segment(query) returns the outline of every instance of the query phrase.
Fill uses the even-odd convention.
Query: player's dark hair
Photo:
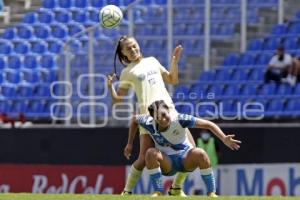
[[[162,100],[158,100],[158,101],[153,102],[148,108],[149,113],[151,117],[154,117],[154,113],[158,111],[158,109],[162,107],[168,109],[169,109],[169,108],[166,103]]]
[[[121,48],[122,42],[123,42],[128,39],[132,37],[125,35],[121,37],[120,38],[118,41],[115,52],[114,61],[114,73],[117,74],[116,65],[116,59],[118,55],[118,58],[121,64],[125,67],[130,63],[130,62],[126,56],[122,53],[122,46]]]

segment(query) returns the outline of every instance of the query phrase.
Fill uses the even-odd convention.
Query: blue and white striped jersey
[[[188,149],[192,148],[192,144],[189,141],[186,132],[186,128],[192,128],[195,124],[196,118],[190,115],[184,114],[177,114],[171,117],[171,123],[169,128],[164,132],[160,132],[156,129],[156,125],[155,121],[151,116],[147,115],[137,115],[137,123],[148,131],[155,143],[155,147],[166,154],[171,155],[179,153]]]

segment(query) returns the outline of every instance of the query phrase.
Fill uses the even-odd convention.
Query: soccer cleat
[[[124,190],[121,194],[122,196],[131,195],[132,195],[132,192],[130,191],[126,191]]]
[[[168,192],[169,197],[170,196],[174,196],[187,197],[187,196],[182,189],[183,188],[175,188],[171,187]]]
[[[159,192],[155,192],[150,196],[152,197],[156,197],[161,196],[163,195]]]
[[[212,192],[208,194],[208,197],[217,198],[219,196],[217,195],[213,192]]]

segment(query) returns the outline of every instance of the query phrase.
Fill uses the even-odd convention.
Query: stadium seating
[[[71,60],[72,68],[71,76],[75,80],[80,73],[87,72],[88,49],[87,44],[87,34],[75,39],[72,36],[99,22],[99,8],[107,4],[117,4],[123,9],[133,1],[131,0],[66,0],[62,1],[52,0],[43,0],[42,8],[32,12],[27,13],[19,24],[6,29],[0,38],[0,68],[3,72],[0,76],[1,97],[0,102],[1,111],[9,114],[25,112],[30,118],[46,118],[50,116],[50,104],[54,101],[49,94],[51,82],[58,80],[60,66],[59,56],[65,43],[72,38],[70,45],[70,51],[74,54]],[[296,20],[300,18],[299,12],[290,24],[275,25],[269,36],[264,38],[250,41],[246,52],[241,55],[234,53],[228,54],[224,60],[223,67],[213,70],[203,72],[191,87],[181,86],[173,93],[174,100],[188,100],[188,98],[206,98],[207,94],[214,93],[217,103],[223,106],[225,115],[233,116],[237,113],[237,101],[244,102],[252,100],[258,96],[262,99],[266,99],[268,117],[277,116],[287,116],[285,109],[294,116],[299,116],[299,103],[296,99],[300,93],[300,84],[294,88],[284,85],[264,84],[263,79],[265,67],[277,46],[282,43],[285,48],[299,54],[299,35],[300,27]],[[167,17],[166,0],[144,0],[135,10],[134,14],[135,26],[135,34],[145,54],[155,56],[166,66],[167,58],[160,52],[167,52],[166,36],[167,30],[165,26]],[[203,51],[204,15],[204,0],[174,0],[174,45],[181,43],[185,48],[185,52],[180,62],[184,62],[187,56],[199,56]],[[213,39],[226,39],[235,37],[235,26],[240,23],[240,0],[213,0],[211,12],[211,35]],[[101,72],[110,73],[114,48],[114,39],[128,32],[125,13],[124,25],[109,31],[100,28],[94,31],[95,41],[95,47],[104,47],[95,49],[95,66],[101,69]],[[248,24],[257,23],[259,18],[258,14],[259,9],[277,5],[277,0],[260,1],[256,0],[249,0],[248,18]],[[212,106],[206,105],[199,108],[199,114],[207,115],[206,109],[212,111]],[[191,112],[191,107],[180,105],[178,111]],[[291,99],[284,98],[281,102],[273,100],[287,96]],[[184,69],[184,65],[180,63],[179,67]],[[4,100],[12,98],[14,102]],[[101,94],[101,88],[96,92]],[[41,96],[44,101],[38,101]],[[60,59],[66,59],[61,55]]]

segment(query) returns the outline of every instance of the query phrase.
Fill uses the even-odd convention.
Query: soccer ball
[[[108,6],[104,6],[100,11],[100,17],[99,15],[100,21],[102,26],[106,28],[113,28],[118,26],[121,22],[123,18],[123,14],[120,8],[114,5],[106,5]]]

